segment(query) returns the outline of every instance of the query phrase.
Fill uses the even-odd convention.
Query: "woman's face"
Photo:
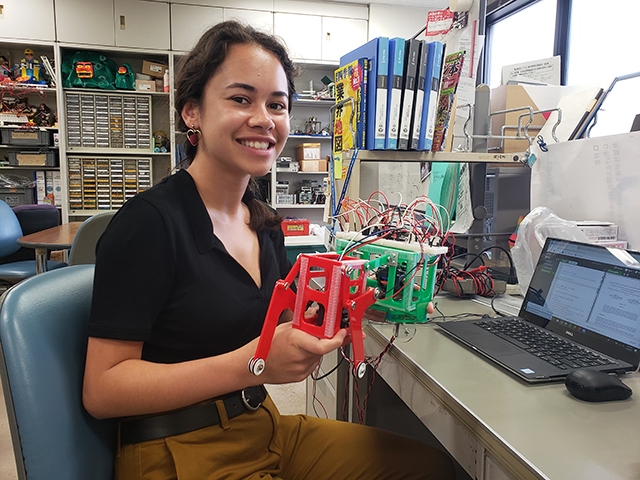
[[[225,60],[205,87],[202,104],[197,106],[187,104],[182,114],[188,127],[194,125],[202,131],[194,162],[213,160],[217,166],[233,173],[255,176],[265,175],[281,152],[289,134],[288,91],[287,77],[281,64],[273,54],[254,44],[231,45]]]

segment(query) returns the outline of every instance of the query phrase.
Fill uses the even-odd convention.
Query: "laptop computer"
[[[637,370],[640,359],[640,253],[597,245],[547,238],[517,317],[503,317],[475,320],[466,320],[437,323],[442,331],[529,383],[561,381],[574,369],[585,367],[616,374]]]

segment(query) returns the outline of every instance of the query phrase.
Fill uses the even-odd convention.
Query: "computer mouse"
[[[601,402],[628,399],[632,394],[632,390],[616,376],[584,367],[573,371],[568,374],[565,380],[565,385],[568,391],[575,397],[588,402]]]

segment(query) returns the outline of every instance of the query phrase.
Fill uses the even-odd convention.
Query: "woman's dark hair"
[[[275,55],[281,63],[287,78],[289,99],[288,108],[290,113],[295,92],[294,80],[299,71],[289,57],[286,47],[275,37],[235,21],[225,21],[215,25],[205,32],[195,46],[179,65],[176,82],[175,108],[177,113],[178,131],[185,132],[192,126],[185,124],[182,118],[182,110],[188,101],[200,106],[202,102],[205,88],[208,82],[225,60],[231,46],[241,44],[254,44]],[[254,199],[247,204],[251,213],[250,228],[255,231],[264,228],[279,228],[282,218],[276,215],[261,201]],[[184,145],[186,154],[185,165],[189,165],[194,159],[197,149],[188,142],[185,135]],[[252,180],[247,188],[257,194],[255,182]]]

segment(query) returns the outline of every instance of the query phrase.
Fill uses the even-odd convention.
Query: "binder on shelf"
[[[45,172],[37,170],[34,172],[35,188],[34,186],[35,192],[35,199],[37,204],[44,204],[45,200],[46,193],[46,189]]]
[[[333,153],[334,161],[334,173],[341,176],[343,153],[355,147],[365,148],[366,136],[365,127],[366,105],[366,87],[368,60],[365,56],[338,68],[334,72],[334,87],[337,107],[334,112]],[[353,98],[354,102],[340,104],[343,100]]]
[[[406,41],[405,52],[405,75],[402,93],[402,104],[400,118],[400,125],[398,137],[398,144],[397,148],[401,150],[408,150],[410,141],[412,120],[414,109],[414,101],[417,78],[417,69],[420,51],[420,41],[416,39],[411,39]]]
[[[58,170],[54,170],[53,175],[54,205],[57,207],[62,207],[62,193],[61,176],[61,172]]]
[[[459,51],[446,56],[444,62],[438,102],[436,122],[432,147],[432,151],[441,151],[445,142],[446,135],[449,128],[455,101],[455,96],[463,64],[465,52]]]
[[[340,65],[342,66],[360,58],[367,58],[369,62],[367,85],[365,122],[366,126],[366,138],[365,145],[367,150],[384,149],[385,144],[387,106],[387,90],[389,70],[388,69],[389,41],[388,37],[378,37],[344,55],[340,59]]]
[[[389,80],[387,96],[387,132],[385,140],[385,149],[389,149],[393,150],[397,149],[399,129],[400,125],[400,115],[402,94],[405,52],[405,39],[397,37],[389,40]]]
[[[442,66],[442,62],[444,51],[444,43],[437,41],[432,41],[427,44],[428,49],[427,56],[427,66],[425,76],[425,90],[424,103],[422,109],[422,117],[418,139],[418,150],[431,150],[432,143],[435,127],[435,123],[437,111],[438,96]]]
[[[54,192],[54,188],[53,171],[48,169],[45,173],[45,203],[55,205],[54,197],[55,193]]]
[[[409,149],[416,150],[418,149],[420,130],[422,122],[422,110],[424,106],[424,101],[426,81],[426,76],[428,56],[428,42],[424,41],[420,41],[420,53],[418,62],[416,86],[414,106],[413,119],[410,135]]]

